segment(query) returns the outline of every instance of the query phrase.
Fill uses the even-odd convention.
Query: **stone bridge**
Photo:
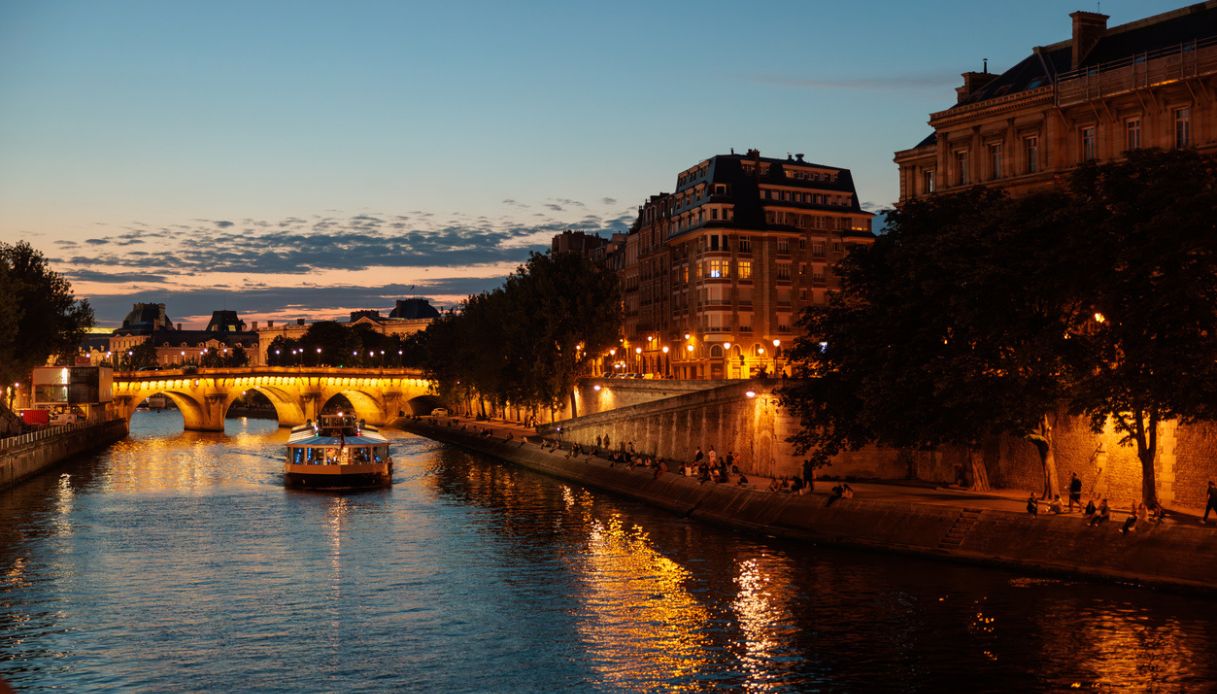
[[[225,415],[233,402],[250,390],[260,392],[273,404],[281,426],[295,426],[316,418],[330,400],[341,394],[350,402],[357,416],[372,424],[383,425],[398,417],[399,413],[425,414],[440,405],[431,388],[432,383],[417,370],[403,369],[300,367],[235,367],[231,368],[201,368],[196,371],[176,370],[118,372],[114,374],[114,406],[118,414],[129,420],[136,407],[150,396],[161,394],[172,400],[182,413],[186,430],[223,431]]]

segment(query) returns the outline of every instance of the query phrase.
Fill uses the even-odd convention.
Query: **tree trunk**
[[[1041,460],[1043,479],[1043,489],[1041,498],[1050,500],[1059,494],[1058,476],[1054,452],[1052,425],[1046,412],[1041,419],[1038,435],[1041,441],[1036,444]]]
[[[972,485],[972,489],[976,491],[989,491],[991,487],[988,480],[987,471],[984,465],[982,452],[978,446],[972,445],[968,447],[968,458]]]
[[[1134,434],[1137,446],[1137,453],[1142,469],[1142,501],[1151,508],[1157,504],[1155,468],[1158,417],[1156,413],[1150,413],[1148,425],[1143,425],[1143,419],[1140,412],[1136,412],[1137,428]]]
[[[572,388],[570,392],[570,399],[571,417],[572,419],[578,416],[576,400],[576,390]]]

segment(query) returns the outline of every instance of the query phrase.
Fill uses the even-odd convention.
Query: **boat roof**
[[[347,446],[345,447],[384,445],[388,444],[388,440],[378,434],[366,431],[361,435],[355,435],[342,437],[317,435],[311,431],[306,431],[292,436],[287,443],[292,446]]]

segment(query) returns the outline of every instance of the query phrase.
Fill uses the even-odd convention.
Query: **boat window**
[[[304,463],[304,449],[300,448],[293,448],[293,463],[299,465]]]

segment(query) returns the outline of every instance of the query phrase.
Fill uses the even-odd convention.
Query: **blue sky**
[[[450,303],[462,294],[491,286],[554,231],[569,227],[595,231],[622,230],[646,195],[672,188],[678,171],[716,153],[756,147],[773,156],[803,151],[810,160],[852,168],[861,200],[882,208],[898,195],[892,152],[912,145],[928,133],[927,114],[951,105],[961,71],[980,68],[982,57],[998,72],[1025,56],[1032,47],[1069,38],[1069,12],[1096,6],[1051,0],[1013,3],[938,2],[605,3],[583,2],[57,2],[0,0],[0,240],[29,239],[96,304],[101,322],[115,322],[136,299],[166,301],[172,316],[191,321],[217,307],[287,317],[392,305],[393,294],[411,293]],[[1115,25],[1181,6],[1148,0],[1107,0],[1101,7]]]

